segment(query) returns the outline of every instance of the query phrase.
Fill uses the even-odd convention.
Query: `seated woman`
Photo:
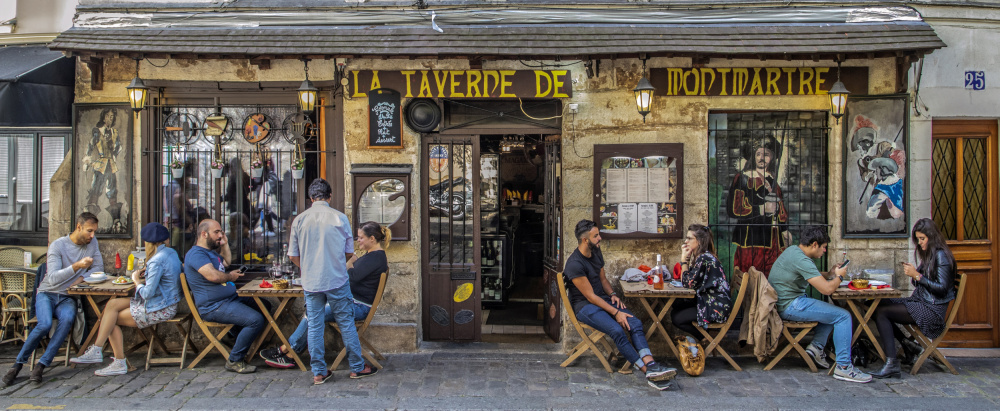
[[[180,260],[175,250],[166,245],[171,233],[160,223],[149,223],[141,231],[141,237],[144,241],[147,260],[145,269],[133,271],[132,278],[136,285],[134,298],[115,298],[107,303],[95,343],[81,357],[71,358],[71,362],[80,364],[103,363],[102,347],[106,341],[110,341],[114,355],[112,363],[105,368],[95,371],[95,375],[102,376],[124,375],[128,370],[123,343],[123,337],[120,325],[143,328],[169,320],[175,316],[180,298],[179,274],[182,268]]]
[[[347,263],[351,291],[354,299],[354,315],[355,321],[363,321],[367,318],[376,295],[380,280],[381,273],[388,271],[387,258],[384,249],[388,247],[391,237],[390,230],[373,221],[362,223],[357,232],[357,250],[365,253],[359,258],[357,251]],[[288,355],[288,347],[282,346],[261,350],[260,355],[269,366],[280,368],[290,368],[296,365]],[[306,351],[308,334],[308,321],[304,316],[295,331],[288,339],[292,349],[299,353]],[[331,322],[336,321],[331,308],[327,304],[324,322]]]
[[[691,224],[688,228],[682,248],[681,262],[675,266],[674,273],[681,272],[681,281],[684,287],[696,290],[696,299],[677,299],[671,313],[673,326],[700,340],[703,335],[695,329],[694,322],[705,329],[711,323],[722,323],[728,320],[732,306],[730,287],[718,258],[710,230],[705,225]]]
[[[887,360],[880,371],[872,373],[873,378],[900,378],[901,371],[894,336],[902,341],[906,341],[901,332],[893,324],[915,324],[923,334],[932,339],[938,337],[943,330],[948,305],[956,296],[954,288],[956,265],[953,255],[932,219],[922,218],[916,222],[913,228],[912,241],[915,246],[914,256],[920,265],[915,268],[910,263],[902,262],[904,274],[911,278],[911,284],[915,287],[911,296],[906,298],[887,299],[875,310],[875,319],[879,334],[879,341],[886,355]]]

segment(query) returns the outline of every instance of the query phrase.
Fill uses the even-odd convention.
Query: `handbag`
[[[697,341],[690,337],[676,339],[677,343],[681,366],[686,373],[690,376],[698,376],[703,373],[705,365],[705,356],[704,351]]]

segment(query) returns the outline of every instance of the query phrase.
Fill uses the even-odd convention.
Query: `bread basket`
[[[278,290],[282,290],[290,288],[289,287],[289,280],[280,279],[272,281],[273,288]]]
[[[869,280],[865,279],[853,279],[852,281],[851,279],[851,284],[854,288],[861,289],[866,289],[870,287]]]

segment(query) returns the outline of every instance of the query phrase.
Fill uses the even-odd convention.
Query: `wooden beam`
[[[91,90],[103,90],[104,76],[104,59],[95,57],[91,57],[86,63],[91,73]]]

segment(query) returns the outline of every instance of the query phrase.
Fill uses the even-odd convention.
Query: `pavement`
[[[915,377],[905,373],[902,379],[876,380],[867,384],[840,382],[822,372],[812,374],[800,359],[788,357],[772,371],[764,371],[753,357],[736,358],[745,371],[735,372],[721,358],[709,357],[704,375],[690,378],[680,370],[674,388],[661,392],[649,387],[639,372],[628,375],[606,373],[595,358],[581,358],[565,369],[559,366],[566,356],[558,352],[555,344],[539,345],[478,343],[470,344],[424,344],[419,353],[389,354],[382,371],[365,379],[348,379],[349,372],[342,368],[324,385],[312,386],[310,372],[270,369],[258,358],[252,362],[259,367],[255,374],[240,375],[222,370],[223,359],[215,355],[192,370],[157,365],[144,372],[142,355],[132,355],[131,362],[140,369],[121,376],[105,378],[93,376],[96,364],[70,368],[59,365],[46,370],[43,384],[28,383],[26,366],[13,386],[0,390],[0,407],[7,409],[378,409],[622,409],[627,408],[748,409],[1000,409],[1000,358],[952,358],[961,374],[955,376],[930,363]],[[0,352],[0,372],[5,372],[14,356],[12,344],[5,344]],[[679,366],[672,358],[659,359],[670,366]]]

